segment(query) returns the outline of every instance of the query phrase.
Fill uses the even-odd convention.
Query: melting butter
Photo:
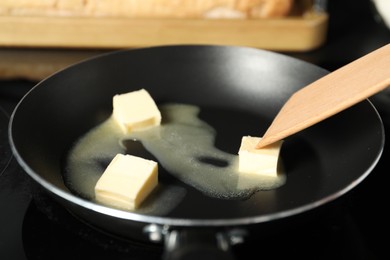
[[[279,173],[277,178],[262,175],[244,174],[238,172],[238,156],[217,149],[214,144],[217,133],[210,125],[199,119],[198,115],[200,111],[199,107],[182,104],[168,104],[160,107],[163,119],[162,125],[140,131],[134,131],[126,135],[121,131],[111,117],[90,131],[77,142],[69,154],[67,162],[67,182],[76,192],[85,197],[93,199],[94,193],[94,186],[108,163],[118,153],[126,153],[127,149],[122,142],[127,139],[140,141],[143,145],[158,161],[160,166],[181,181],[195,188],[206,195],[217,198],[232,199],[245,199],[258,190],[268,190],[277,188],[284,184],[286,180],[284,173]],[[151,207],[149,211],[166,211],[166,204],[161,200],[169,200],[172,206],[172,200],[176,200],[176,205],[183,198],[185,193],[184,188],[178,187],[163,186],[159,183],[163,196],[154,196],[155,203],[150,203]]]

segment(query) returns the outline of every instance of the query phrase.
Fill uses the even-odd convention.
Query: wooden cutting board
[[[73,48],[126,48],[159,45],[186,44],[217,44],[246,46],[279,51],[307,51],[318,47],[325,41],[328,21],[328,15],[324,12],[308,15],[282,18],[262,19],[135,19],[128,18],[88,17],[28,16],[0,16],[0,46],[6,47]]]
[[[112,50],[92,50],[58,49],[46,48],[48,49],[34,48],[0,48],[0,80],[11,80],[20,79],[32,81],[39,81],[64,68],[76,63],[94,56],[102,54]]]

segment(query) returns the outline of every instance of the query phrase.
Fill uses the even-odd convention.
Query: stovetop
[[[63,259],[127,259],[161,259],[163,250],[161,244],[124,240],[101,232],[83,223],[43,193],[18,165],[12,155],[8,142],[7,130],[9,117],[18,101],[36,82],[18,81],[0,81],[0,260]],[[364,259],[382,259],[387,252],[387,244],[386,237],[389,226],[387,183],[388,161],[390,146],[386,143],[383,155],[376,168],[361,184],[340,198],[319,208],[286,221],[286,225],[276,233],[263,236],[261,233],[232,248],[234,255],[239,259],[249,258],[288,257],[303,259],[327,259],[331,258]],[[307,53],[289,53],[287,54],[316,64],[329,70],[333,70],[347,63],[378,47],[390,42],[390,31],[375,22],[370,13],[368,1],[342,0],[344,1],[329,1],[330,23],[328,41],[324,47]],[[378,110],[384,122],[386,135],[390,137],[390,90],[374,96],[371,100]]]
[[[2,143],[0,169],[0,259],[28,260],[33,259],[83,259],[88,256],[97,259],[161,259],[163,251],[162,245],[121,239],[101,232],[83,223],[50,198],[27,176],[12,157],[7,138],[8,117],[19,98],[35,83],[27,82],[1,82],[3,92],[0,101],[0,136]],[[264,237],[260,235],[232,248],[234,255],[239,259],[247,258],[256,254],[266,257],[298,257],[302,259],[325,259],[337,257],[346,257],[350,259],[379,259],[386,251],[386,245],[381,235],[388,227],[389,214],[386,213],[387,201],[384,197],[387,185],[385,176],[388,166],[384,161],[389,152],[386,145],[383,156],[375,170],[357,187],[339,199],[296,219],[292,218],[282,230]],[[384,93],[372,99],[379,111],[387,118],[390,114],[385,108],[390,108],[390,94]],[[385,121],[385,129],[390,129],[390,121]],[[4,92],[7,88],[13,90]]]

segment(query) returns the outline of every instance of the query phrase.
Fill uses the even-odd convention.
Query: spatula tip
[[[273,138],[269,138],[263,137],[264,138],[260,139],[258,143],[256,144],[255,149],[261,149],[271,145],[276,142],[280,140],[273,140]]]

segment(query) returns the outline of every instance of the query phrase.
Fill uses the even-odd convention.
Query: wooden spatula
[[[256,146],[256,148],[261,148],[294,134],[325,119],[330,117],[343,110],[381,91],[390,85],[390,44],[388,44],[323,77],[294,93],[284,105],[279,112],[263,136],[261,140]]]

